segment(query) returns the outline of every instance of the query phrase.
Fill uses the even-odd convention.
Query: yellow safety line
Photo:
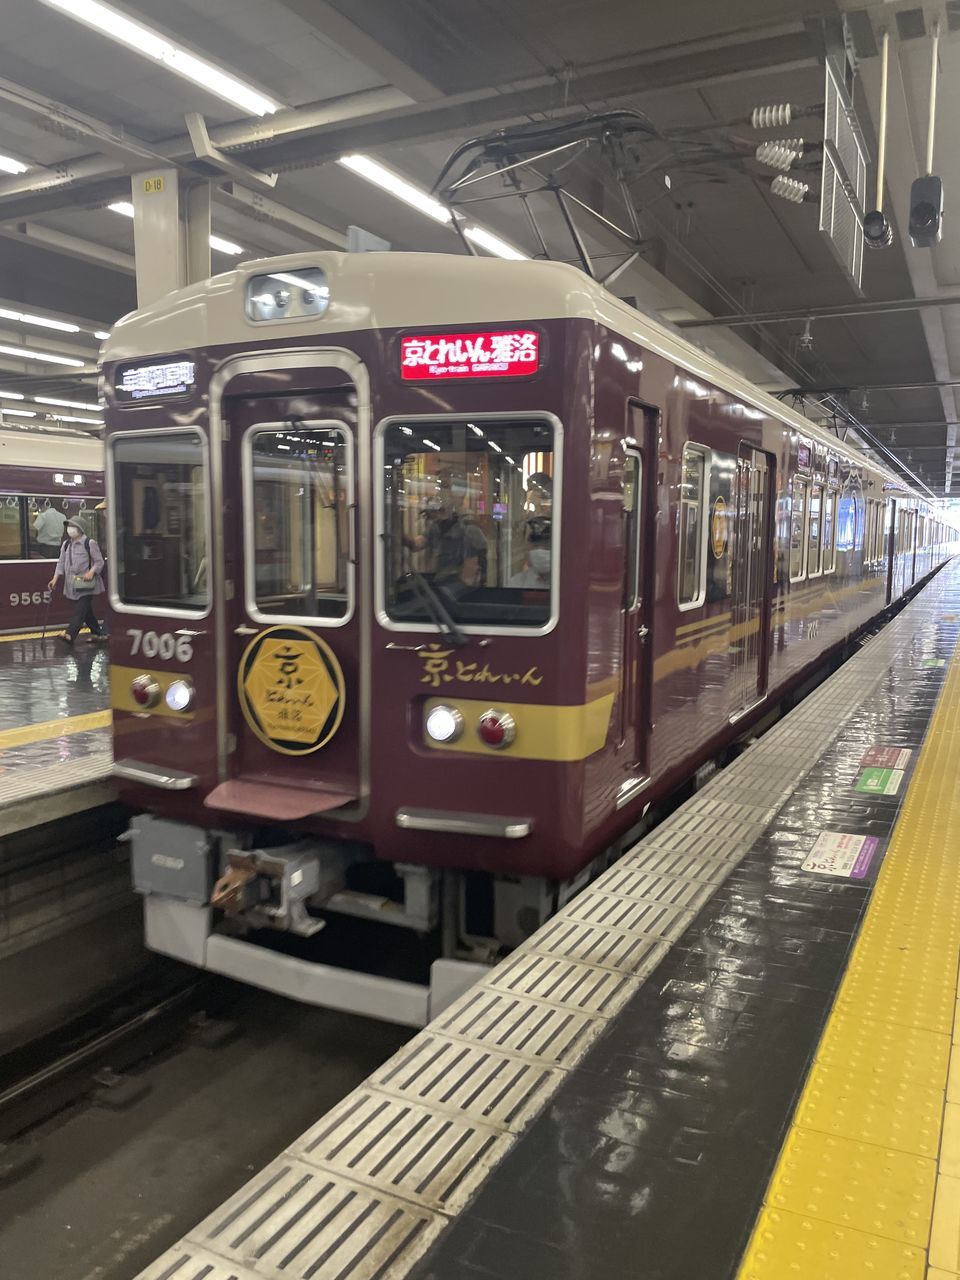
[[[960,649],[952,660],[859,934],[738,1273],[738,1280],[952,1280],[960,1275],[960,1027],[955,1020],[960,939]]]
[[[10,634],[0,635],[0,643],[5,643],[35,639],[41,639],[45,635],[47,639],[52,639],[63,631],[63,623],[52,627],[45,632],[39,631],[24,633]]]
[[[17,728],[0,731],[0,751],[23,746],[45,740],[102,728],[108,727],[112,719],[112,712],[108,709],[91,713],[56,719],[32,725],[25,725]]]

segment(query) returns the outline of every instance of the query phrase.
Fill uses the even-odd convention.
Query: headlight
[[[133,699],[139,707],[146,709],[153,707],[158,703],[161,691],[158,683],[151,675],[144,673],[134,678],[130,686]]]
[[[165,702],[169,709],[176,712],[187,712],[192,708],[195,700],[195,690],[191,681],[183,679],[176,679],[168,686],[165,695]]]
[[[428,712],[425,722],[425,730],[428,737],[435,742],[444,744],[456,741],[461,735],[463,731],[464,721],[462,714],[458,709],[447,705],[436,705]]]

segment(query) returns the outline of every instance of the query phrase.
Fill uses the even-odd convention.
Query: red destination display
[[[490,331],[432,335],[421,335],[401,339],[401,376],[404,381],[486,377],[508,377],[529,375],[539,368],[539,333],[528,330]]]

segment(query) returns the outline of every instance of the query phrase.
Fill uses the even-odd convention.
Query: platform
[[[949,1280],[960,1273],[960,1054],[952,1049],[960,924],[960,566],[954,561],[837,673],[336,1107],[144,1273],[141,1280],[399,1280],[476,1280],[522,1276],[526,1280],[730,1280],[852,1280]]]
[[[105,649],[82,638],[69,650],[52,636],[36,632],[0,636],[0,837],[108,802],[116,796],[110,777],[112,762],[109,699],[109,664]]]

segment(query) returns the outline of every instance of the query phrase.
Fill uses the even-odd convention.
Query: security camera
[[[942,234],[943,202],[943,185],[940,177],[933,175],[926,175],[915,180],[911,189],[909,225],[910,242],[917,248],[931,248],[941,240]]]

